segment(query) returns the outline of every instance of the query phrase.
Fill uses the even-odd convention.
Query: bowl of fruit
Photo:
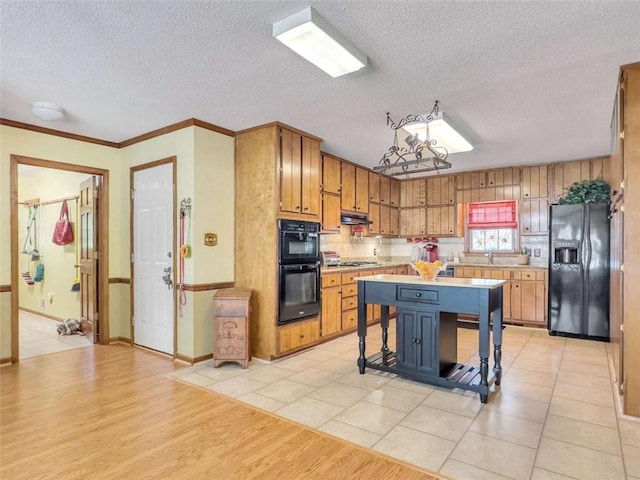
[[[437,260],[433,262],[422,261],[418,261],[412,264],[412,268],[419,274],[422,279],[426,280],[431,281],[435,280],[439,272],[445,269],[447,267],[441,261]]]

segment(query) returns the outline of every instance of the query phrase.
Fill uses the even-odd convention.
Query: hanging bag
[[[54,244],[63,246],[74,242],[74,236],[72,226],[69,220],[69,215],[67,201],[64,200],[62,206],[59,219],[56,223],[52,240]]]

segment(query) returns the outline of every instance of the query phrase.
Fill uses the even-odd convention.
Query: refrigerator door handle
[[[590,277],[589,273],[592,253],[590,215],[591,213],[588,205],[583,205],[583,237],[582,268],[583,285],[582,302],[582,332],[587,334],[588,328],[589,295],[590,289]]]

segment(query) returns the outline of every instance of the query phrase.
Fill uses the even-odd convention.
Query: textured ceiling
[[[0,1],[0,117],[117,142],[193,117],[234,131],[277,120],[324,138],[323,150],[373,168],[392,143],[393,134],[386,124],[386,111],[396,120],[412,113],[428,113],[437,98],[443,110],[476,146],[472,152],[449,156],[454,171],[519,164],[552,162],[608,155],[611,143],[610,125],[619,66],[640,61],[640,1],[498,1],[138,1]],[[335,80],[286,48],[271,36],[272,23],[310,5],[370,57],[368,67]],[[69,114],[62,122],[42,122],[29,112],[32,101],[59,103]]]

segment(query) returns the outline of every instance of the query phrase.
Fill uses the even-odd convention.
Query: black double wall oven
[[[278,324],[282,325],[301,320],[305,318],[316,316],[320,313],[320,223],[278,219],[279,240],[278,244],[279,268],[278,284],[279,292],[279,307]]]

